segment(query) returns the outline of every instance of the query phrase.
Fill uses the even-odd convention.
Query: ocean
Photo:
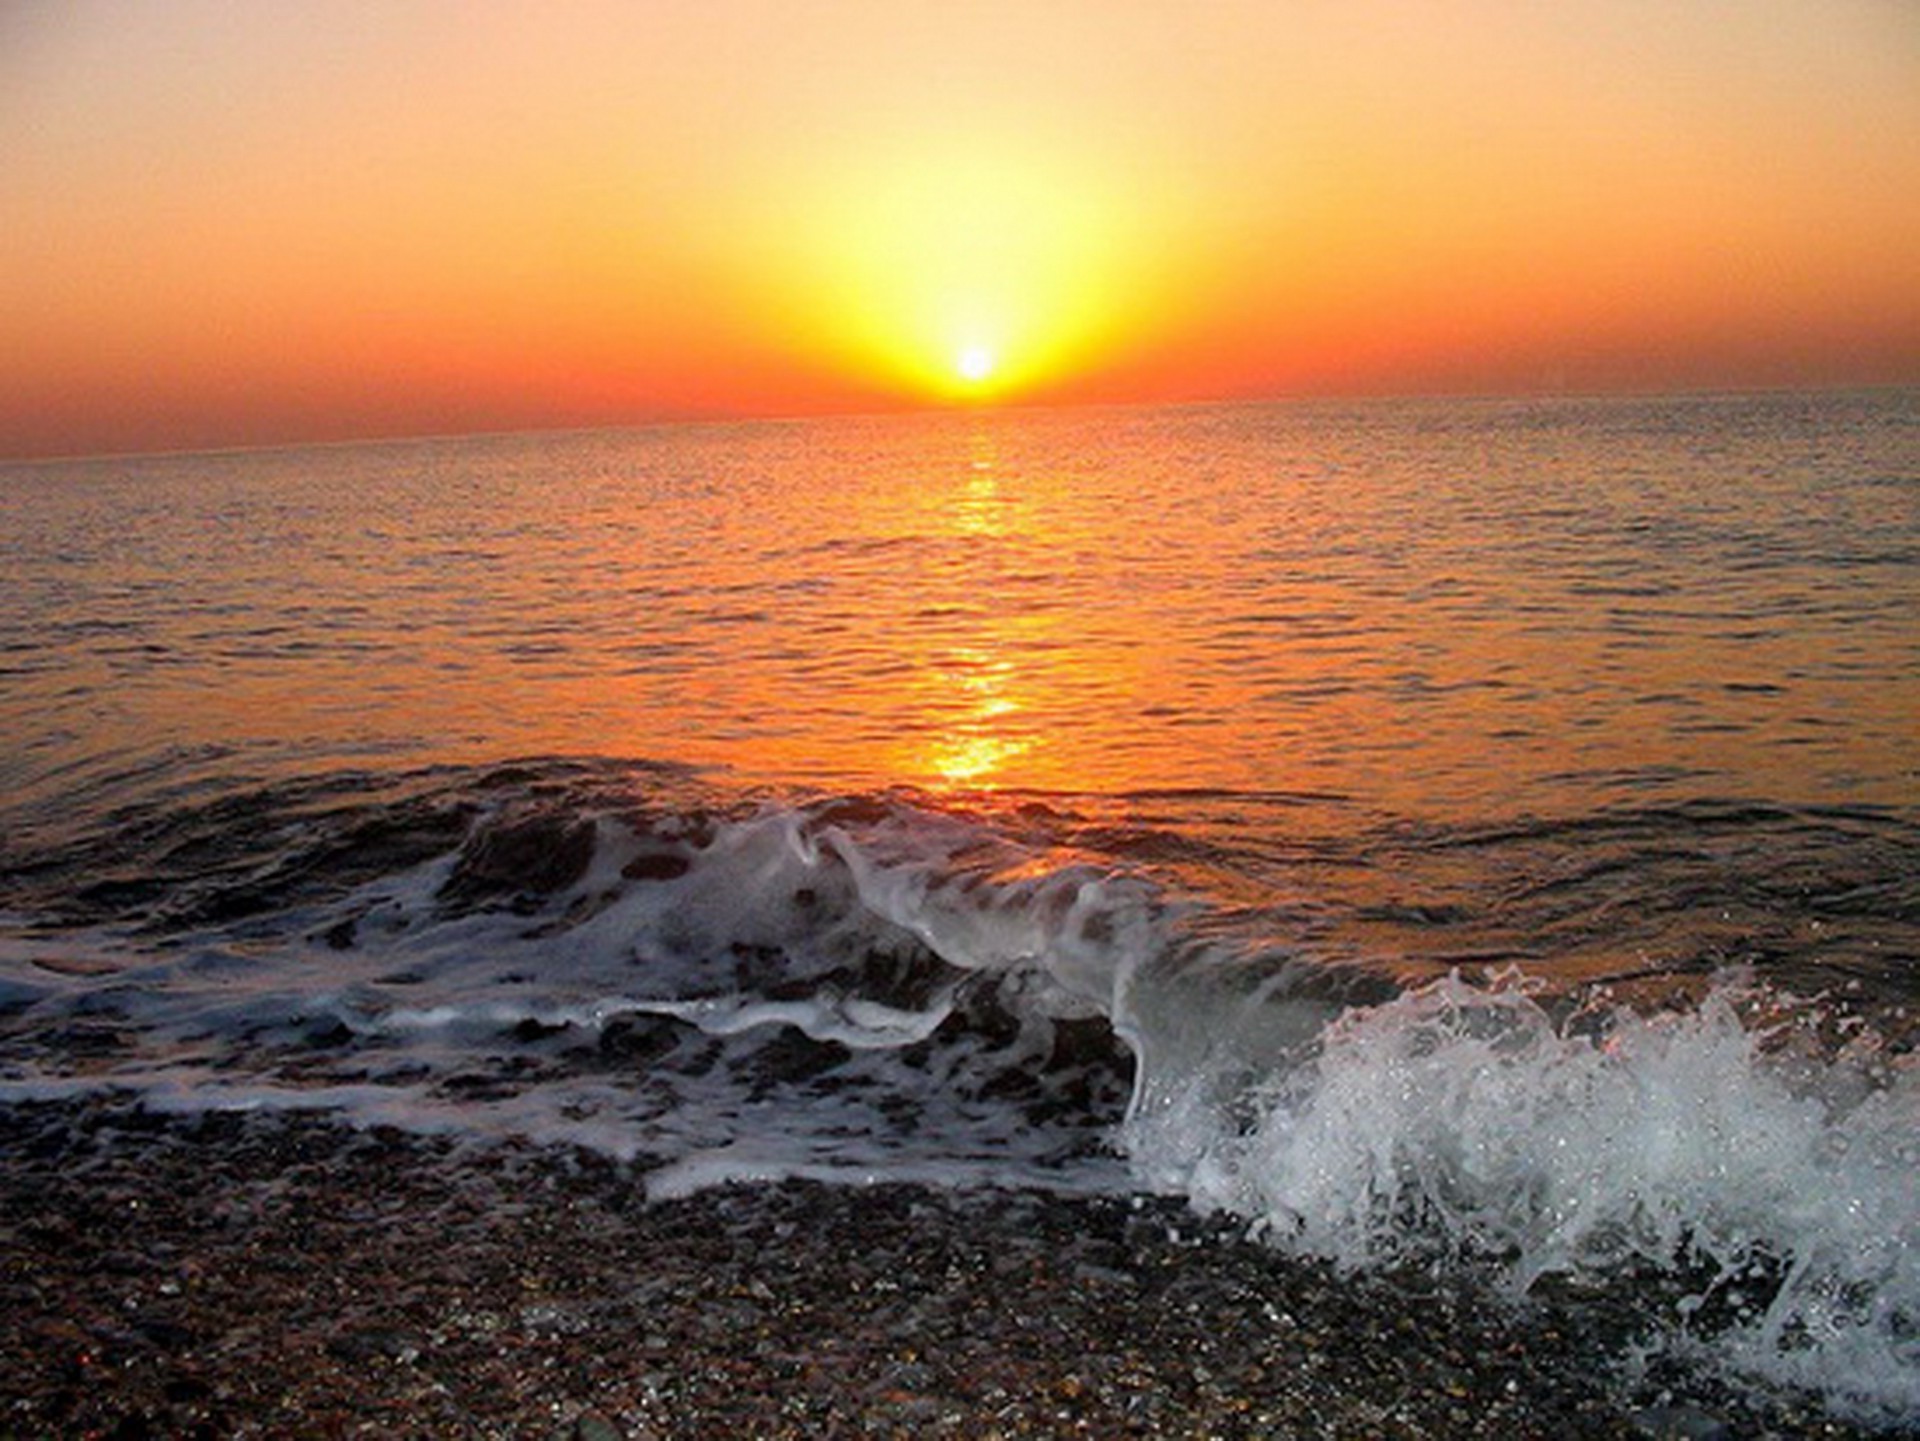
[[[436,440],[0,465],[0,1104],[118,1098],[163,1114],[308,1111],[467,1142],[576,1148],[633,1168],[657,1201],[731,1182],[821,1181],[1172,1197],[1273,1247],[1360,1273],[1458,1275],[1519,1298],[1547,1285],[1659,1292],[1640,1348],[1685,1355],[1738,1386],[1802,1388],[1839,1415],[1900,1424],[1920,1403],[1920,393],[1899,392],[1006,410]]]

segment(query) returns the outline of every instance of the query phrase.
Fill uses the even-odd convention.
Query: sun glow
[[[1119,336],[1138,329],[1140,297],[1154,295],[1146,258],[1153,253],[1138,193],[1104,179],[1097,167],[1034,142],[1033,137],[983,128],[964,137],[897,137],[788,182],[783,205],[794,216],[792,286],[782,296],[794,326],[794,340],[838,370],[907,396],[974,402],[1021,394],[1080,376],[1108,361]]]
[[[965,346],[956,357],[955,370],[962,380],[976,384],[987,380],[994,371],[994,359],[990,351],[981,345]]]

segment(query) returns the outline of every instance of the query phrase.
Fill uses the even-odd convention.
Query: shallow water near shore
[[[116,1094],[165,1113],[310,1110],[447,1137],[581,1149],[633,1166],[656,1204],[735,1181],[905,1182],[1175,1198],[1279,1249],[1370,1274],[1426,1269],[1518,1296],[1553,1286],[1648,1287],[1663,1299],[1633,1344],[1884,1425],[1920,1414],[1920,1069],[1912,1059],[1920,930],[1920,798],[1910,726],[1920,707],[1920,411],[1901,395],[972,415],[483,440],[13,468],[1,473],[23,559],[9,577],[0,956],[0,1100],[20,1105]]]

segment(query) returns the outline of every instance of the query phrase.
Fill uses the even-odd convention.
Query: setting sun
[[[994,368],[993,356],[984,346],[973,345],[963,348],[956,359],[956,371],[963,380],[976,384],[985,381],[992,375]]]
[[[1157,270],[1166,218],[1182,210],[1173,183],[1142,165],[1124,186],[1068,138],[1024,131],[1016,118],[982,115],[962,135],[922,127],[855,142],[771,180],[778,212],[791,217],[778,272],[766,271],[767,303],[790,319],[790,343],[797,360],[912,402],[1021,398],[1096,373],[1151,328],[1166,289]]]

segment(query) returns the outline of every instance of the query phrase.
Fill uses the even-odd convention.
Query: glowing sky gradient
[[[1225,0],[1210,4],[724,0],[646,5],[73,0],[0,9],[0,454],[21,455],[894,407],[938,402],[1190,399],[1328,392],[1481,391],[1904,382],[1920,379],[1920,10],[1907,0],[1586,0],[1419,3]]]

